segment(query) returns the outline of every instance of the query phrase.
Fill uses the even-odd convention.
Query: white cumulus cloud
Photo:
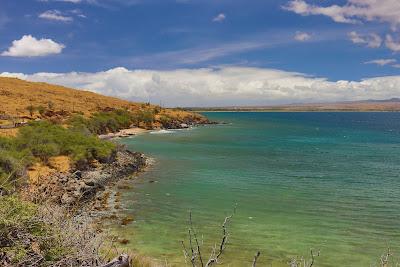
[[[63,85],[71,87],[85,89],[107,95],[120,97],[136,101],[151,101],[158,104],[160,100],[168,106],[215,106],[238,105],[261,105],[297,102],[329,102],[345,100],[384,99],[400,96],[400,76],[390,76],[365,79],[358,81],[343,80],[335,81],[330,81],[324,78],[312,77],[304,74],[273,69],[261,68],[237,67],[204,68],[200,69],[181,69],[165,71],[151,70],[130,70],[120,67],[105,71],[90,73],[71,72],[67,73],[37,73],[33,74],[11,73],[2,73],[0,76],[11,76],[33,81],[40,81]]]
[[[31,35],[24,35],[20,40],[14,40],[8,50],[1,53],[2,56],[19,57],[30,57],[45,56],[53,54],[57,54],[61,53],[65,46],[50,39],[37,39]]]

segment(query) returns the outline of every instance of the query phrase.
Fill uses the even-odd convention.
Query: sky
[[[169,106],[207,106],[264,105],[311,102],[330,102],[347,100],[384,99],[400,96],[400,0],[17,0],[0,0],[0,76],[11,76],[33,81],[41,81],[79,88],[135,101],[148,101]]]

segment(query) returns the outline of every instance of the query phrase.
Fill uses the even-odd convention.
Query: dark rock
[[[81,179],[82,177],[82,172],[79,170],[78,170],[73,173],[77,179]]]
[[[92,179],[88,180],[85,180],[84,183],[89,186],[93,186],[97,185],[97,183],[96,179]]]

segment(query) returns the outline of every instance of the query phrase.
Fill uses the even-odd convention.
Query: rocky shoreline
[[[101,192],[109,185],[117,181],[130,176],[143,170],[147,165],[147,159],[142,153],[132,152],[124,148],[119,148],[116,153],[115,158],[112,162],[100,164],[87,170],[81,171],[77,171],[70,173],[62,173],[58,172],[50,175],[43,181],[39,185],[29,188],[28,196],[35,202],[39,203],[44,201],[53,203],[70,209],[74,208],[79,209],[83,207],[95,207],[97,193]]]

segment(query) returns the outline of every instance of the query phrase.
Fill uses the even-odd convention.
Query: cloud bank
[[[0,76],[11,76],[33,81],[40,81],[63,85],[71,87],[85,89],[107,95],[138,101],[150,101],[154,103],[162,102],[168,106],[216,106],[239,105],[257,105],[278,104],[298,102],[327,102],[347,100],[378,99],[384,99],[400,96],[400,76],[391,76],[366,79],[359,81],[348,81],[344,80],[332,82],[324,78],[311,77],[303,74],[272,69],[240,67],[230,67],[195,69],[182,69],[167,71],[143,70],[130,70],[120,67],[105,71],[93,73],[37,73],[33,74],[11,73],[2,73]]]

